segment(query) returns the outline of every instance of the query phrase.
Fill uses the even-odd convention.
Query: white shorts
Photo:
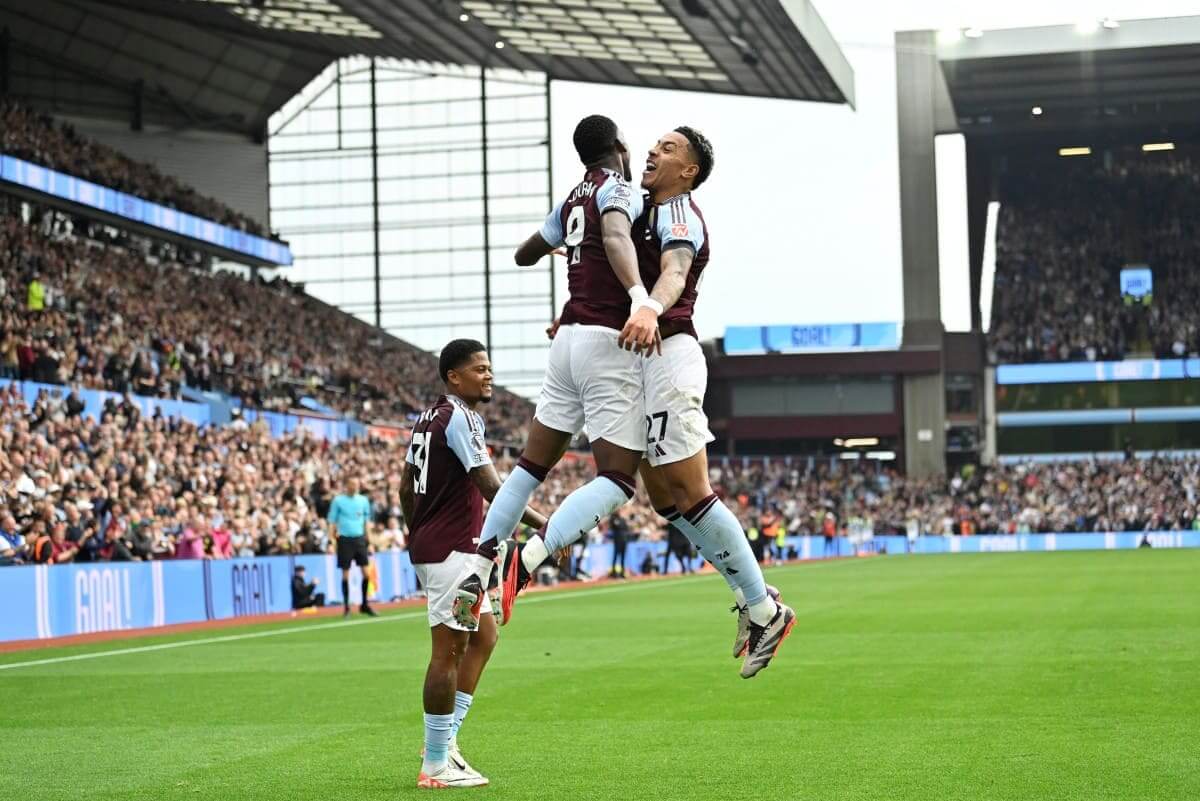
[[[696,339],[686,334],[677,334],[662,341],[662,353],[642,360],[646,432],[646,458],[652,466],[678,462],[694,455],[715,439],[708,427],[708,421],[702,407],[707,383],[707,367],[702,349]]]
[[[633,451],[642,452],[645,448],[645,422],[642,401],[641,357],[617,346],[618,331],[601,326],[577,325],[560,326],[551,346],[544,380],[534,419],[551,429],[576,434],[583,430],[590,440],[603,440]]]
[[[440,563],[417,564],[413,566],[426,594],[429,624],[431,628],[441,624],[453,629],[463,631],[468,630],[458,624],[453,615],[453,607],[457,587],[468,566],[468,554],[456,551],[450,553],[446,560]],[[480,614],[492,614],[489,597],[484,593]]]

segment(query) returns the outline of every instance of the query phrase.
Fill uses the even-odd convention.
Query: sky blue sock
[[[453,723],[451,740],[454,741],[461,726],[470,709],[473,699],[473,695],[457,690],[455,698],[455,710],[453,716]]]
[[[679,514],[674,506],[667,509],[656,510],[660,516],[664,517],[670,525],[682,532],[705,560],[717,567],[715,559],[719,551],[715,551],[710,547],[711,543],[685,518]],[[741,592],[739,585],[732,576],[717,568],[719,572],[736,596]],[[739,604],[744,604],[744,599],[738,598]]]
[[[484,554],[489,548],[493,551],[485,554],[494,558],[495,544],[511,536],[521,519],[530,499],[545,476],[544,470],[541,477],[536,476],[522,464],[517,464],[497,492],[488,509],[480,535],[480,552]]]
[[[764,578],[743,530],[735,515],[725,506],[715,494],[711,494],[682,516],[694,530],[712,556],[710,560],[732,585],[741,589],[753,616],[756,608],[773,608],[774,604],[767,604],[768,597]],[[687,528],[680,527],[688,534]]]
[[[545,542],[545,546],[550,554],[577,541],[633,496],[633,482],[631,478],[615,472],[605,472],[587,484],[572,492],[549,518]]]
[[[453,734],[454,714],[441,715],[425,713],[424,717],[425,725],[425,754],[421,770],[427,775],[431,775],[444,767],[448,760],[448,749]]]

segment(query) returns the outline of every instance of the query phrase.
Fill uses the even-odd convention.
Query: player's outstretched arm
[[[615,274],[624,289],[628,291],[641,284],[636,252],[632,240],[630,219],[622,209],[613,208],[605,212],[601,219],[602,237],[606,255]]]
[[[669,309],[678,301],[686,285],[687,278],[694,259],[694,254],[691,248],[685,245],[670,248],[662,252],[660,260],[660,275],[649,296],[663,305],[664,310]]]
[[[474,468],[468,472],[468,476],[484,498],[490,503],[500,488],[501,482],[493,464],[489,463]],[[546,523],[546,518],[531,507],[526,507],[521,519],[521,523],[540,530]]]
[[[627,349],[632,344],[647,355],[653,350],[661,353],[661,338],[657,326],[657,317],[677,302],[685,286],[694,256],[688,247],[673,247],[662,253],[660,264],[660,275],[646,302],[633,310],[618,339],[618,343]],[[651,345],[640,345],[641,338],[650,329],[654,335]]]
[[[547,243],[540,232],[536,232],[526,239],[516,250],[514,256],[515,263],[519,266],[533,266],[540,260],[554,251],[555,247]]]

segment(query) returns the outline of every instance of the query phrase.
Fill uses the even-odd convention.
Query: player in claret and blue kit
[[[497,631],[488,597],[481,597],[471,626],[460,624],[454,613],[457,585],[467,559],[476,553],[485,499],[491,501],[501,485],[485,442],[484,423],[476,408],[492,399],[492,374],[490,361],[482,342],[462,339],[449,342],[440,355],[439,371],[446,393],[419,417],[413,432],[400,487],[401,504],[408,527],[409,555],[426,594],[433,649],[424,684],[425,748],[417,787],[433,789],[479,786],[489,782],[466,762],[457,746],[457,733],[472,703],[475,689],[496,642]],[[545,517],[526,507],[519,516],[528,526],[544,526]]]
[[[471,624],[470,612],[479,602],[495,559],[501,563],[500,624],[509,622],[515,595],[527,584],[531,574],[549,555],[579,539],[634,495],[637,470],[645,444],[639,359],[657,344],[657,324],[654,316],[629,326],[630,313],[649,300],[640,278],[630,229],[641,213],[642,197],[630,184],[629,152],[614,121],[599,115],[584,118],[575,129],[573,142],[585,169],[582,179],[549,214],[542,227],[516,250],[515,262],[528,266],[560,247],[567,248],[569,296],[550,350],[542,390],[522,456],[488,510],[476,559],[460,585],[459,606],[463,624]],[[545,530],[521,545],[509,538],[530,497],[561,457],[574,435],[586,430],[599,476],[569,495],[551,516]],[[618,335],[625,327],[631,350],[618,346]]]
[[[647,201],[632,229],[642,281],[651,288],[649,303],[635,310],[620,340],[627,342],[656,315],[661,337],[661,352],[641,361],[647,440],[642,475],[656,510],[689,538],[698,551],[724,576],[734,594],[740,621],[733,654],[744,658],[741,675],[749,679],[767,666],[795,623],[794,611],[778,601],[778,592],[767,585],[738,520],[713,491],[709,482],[706,446],[713,438],[702,406],[707,382],[707,368],[692,319],[703,272],[709,260],[709,231],[692,193],[708,178],[714,164],[711,143],[695,129],[682,126],[662,136],[648,154],[640,185],[648,192]]]

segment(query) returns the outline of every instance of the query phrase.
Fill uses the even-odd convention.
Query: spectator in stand
[[[36,313],[41,312],[45,309],[45,288],[41,282],[38,274],[34,273],[28,285],[26,307],[28,311]]]
[[[17,523],[10,513],[0,517],[0,566],[18,564],[22,563],[26,554],[25,538],[21,535]]]
[[[206,553],[204,541],[204,525],[200,517],[192,517],[183,529],[175,542],[175,559],[202,559],[206,557]]]

